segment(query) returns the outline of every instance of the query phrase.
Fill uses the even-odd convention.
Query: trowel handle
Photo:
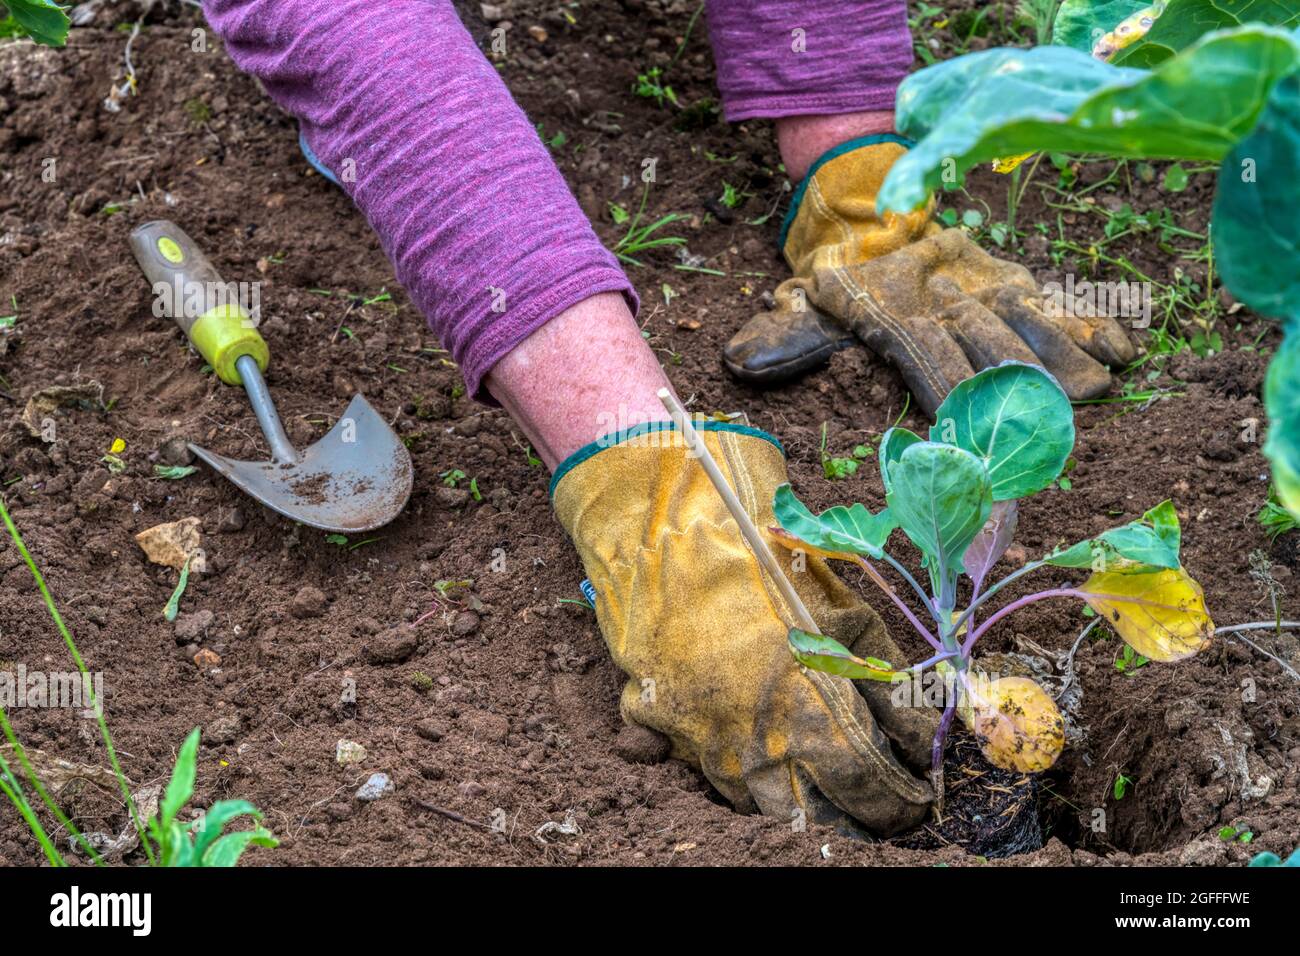
[[[235,363],[244,355],[252,356],[264,372],[269,361],[269,349],[257,330],[255,318],[244,306],[239,287],[225,284],[215,268],[191,238],[175,224],[167,220],[154,220],[140,225],[130,233],[129,242],[134,256],[154,290],[154,314],[174,319],[194,347],[212,367],[222,381],[234,385],[244,384]]]

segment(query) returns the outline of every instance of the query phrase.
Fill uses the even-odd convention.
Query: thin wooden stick
[[[661,388],[657,394],[677,425],[690,452],[695,455],[738,525],[747,543],[763,567],[774,581],[795,615],[798,626],[809,633],[820,634],[819,629],[791,582],[782,570],[767,544],[722,474],[715,460],[693,427],[685,410],[667,388]]]

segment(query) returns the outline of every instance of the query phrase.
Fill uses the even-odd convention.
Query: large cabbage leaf
[[[921,70],[904,81],[898,93],[897,120],[901,132],[919,142],[893,166],[879,194],[880,209],[906,212],[923,204],[933,189],[961,182],[966,171],[979,163],[1041,150],[1103,153],[1114,156],[1219,161],[1257,125],[1274,84],[1300,64],[1300,41],[1292,33],[1268,26],[1250,25],[1209,34],[1152,71],[1110,65],[1064,45],[1025,50],[1000,48],[967,55]]]

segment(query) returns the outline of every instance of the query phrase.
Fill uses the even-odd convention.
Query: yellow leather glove
[[[899,137],[870,137],[833,149],[815,164],[796,192],[782,232],[782,249],[795,276],[777,287],[775,310],[755,316],[734,336],[724,350],[724,363],[738,378],[758,384],[775,384],[807,371],[856,338],[897,368],[927,414],[932,414],[950,389],[974,372],[1009,359],[1040,365],[1054,374],[1072,400],[1098,397],[1110,388],[1106,366],[1130,363],[1137,354],[1123,327],[1113,318],[1047,314],[1036,282],[1025,267],[989,256],[960,229],[943,230],[932,219],[930,206],[902,216],[876,213],[876,195],[891,165],[907,149]]]
[[[561,464],[552,483],[556,515],[575,543],[595,591],[598,622],[614,661],[630,677],[620,700],[624,719],[668,735],[675,756],[694,764],[736,808],[794,820],[843,825],[846,815],[881,836],[919,824],[933,798],[930,786],[917,777],[925,773],[937,715],[932,709],[893,706],[890,684],[852,681],[806,670],[794,661],[786,640],[793,614],[748,548],[719,495],[669,422],[661,427],[605,447],[590,446]],[[795,571],[785,549],[774,548],[819,626],[856,652],[901,664],[902,656],[878,617],[819,559],[807,556],[805,570]],[[699,432],[758,528],[774,525],[773,495],[787,479],[784,454],[776,440],[754,429],[711,421]]]

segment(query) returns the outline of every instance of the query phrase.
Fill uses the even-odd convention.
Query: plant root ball
[[[1030,773],[1043,771],[1052,766],[1063,750],[1065,740],[1063,720],[1053,700],[1036,682],[1024,677],[1004,677],[977,688],[971,695],[972,728],[985,756],[996,766],[1007,770]]]

